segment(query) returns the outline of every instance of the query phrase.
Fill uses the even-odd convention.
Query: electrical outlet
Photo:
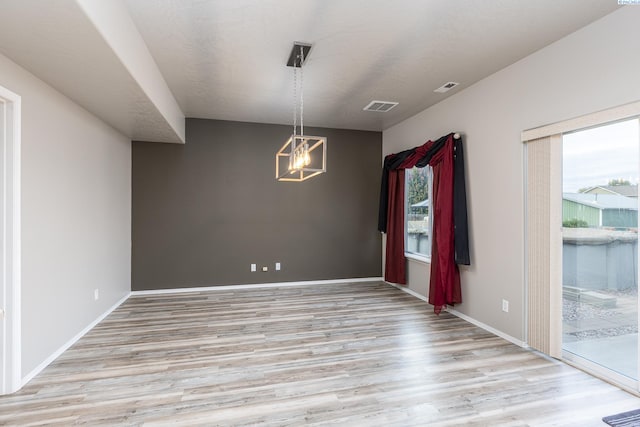
[[[505,312],[509,312],[509,301],[504,299],[502,301],[502,311]]]
[[[267,272],[268,271],[268,267],[267,266],[263,266],[262,269],[263,272]]]
[[[99,289],[96,288],[94,291],[94,301],[97,301],[99,298]]]
[[[251,272],[256,272],[257,270],[257,265],[255,264],[251,264],[250,269]]]
[[[276,271],[280,271],[281,269],[281,264],[280,262],[276,262],[275,265],[275,269]]]

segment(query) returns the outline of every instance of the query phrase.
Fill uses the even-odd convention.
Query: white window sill
[[[424,264],[429,264],[432,262],[431,261],[430,257],[413,253],[411,253],[405,252],[405,258],[406,258],[412,261]]]

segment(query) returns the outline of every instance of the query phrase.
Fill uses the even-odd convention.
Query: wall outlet
[[[263,272],[267,272],[268,271],[268,267],[267,266],[263,266],[262,269]]]
[[[94,292],[94,301],[97,301],[99,298],[99,289],[95,289]]]
[[[504,299],[502,301],[502,311],[505,312],[509,312],[509,301]]]
[[[257,271],[257,267],[256,264],[251,264],[250,269],[251,272],[255,272]]]
[[[276,262],[275,265],[275,269],[276,271],[280,271],[281,269],[281,264],[280,262]]]

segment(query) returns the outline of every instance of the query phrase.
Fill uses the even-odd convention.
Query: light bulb
[[[304,155],[303,153],[304,159],[304,165],[307,166],[310,164],[310,156],[307,143],[305,143],[304,146]]]
[[[307,159],[308,155],[305,154],[305,147],[306,143],[298,146],[294,149],[292,154],[293,158],[292,164],[293,169],[299,170],[305,167],[308,163]]]

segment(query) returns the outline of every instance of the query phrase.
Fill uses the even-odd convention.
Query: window
[[[405,170],[405,254],[410,256],[412,255],[422,259],[427,259],[430,257],[431,247],[432,212],[431,205],[432,177],[432,170],[430,166],[422,168],[413,167],[415,168]]]

